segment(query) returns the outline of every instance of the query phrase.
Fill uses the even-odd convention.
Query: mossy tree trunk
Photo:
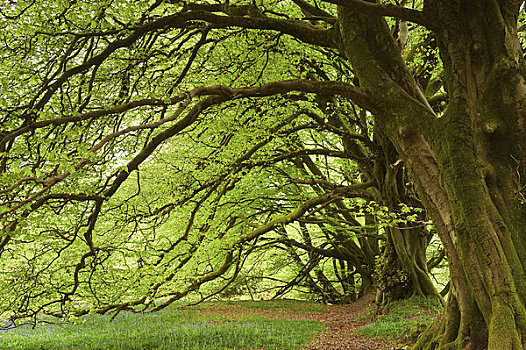
[[[415,295],[432,297],[442,300],[440,295],[432,283],[427,267],[426,250],[430,240],[429,234],[423,225],[410,223],[404,224],[400,223],[391,227],[386,227],[384,232],[386,245],[380,261],[380,265],[375,268],[374,261],[370,262],[370,271],[375,270],[376,284],[368,283],[364,280],[363,286],[376,287],[378,312],[382,312],[383,307],[393,300],[405,299]],[[376,128],[372,142],[376,147],[368,148],[354,138],[344,137],[342,139],[346,152],[353,155],[352,159],[357,162],[363,176],[375,183],[375,190],[371,191],[372,196],[377,203],[388,207],[391,212],[398,212],[401,204],[420,208],[422,204],[416,197],[411,187],[407,185],[407,171],[400,161],[398,152],[391,142],[381,129]],[[361,246],[368,257],[372,257],[378,254],[378,247],[373,250],[366,248],[370,245],[365,238],[359,238]],[[335,113],[328,112],[327,116],[334,125],[341,128],[346,127],[340,122],[344,117],[335,118]],[[373,214],[366,217],[366,224],[374,226],[378,224]],[[345,220],[350,221],[352,217],[347,216]],[[366,289],[365,294],[372,291]]]
[[[411,171],[421,197],[436,226],[447,253],[450,269],[452,287],[443,315],[415,346],[420,349],[524,349],[526,345],[526,280],[524,270],[526,259],[525,239],[526,211],[523,189],[526,184],[526,153],[524,116],[526,109],[526,65],[517,40],[517,14],[522,1],[496,1],[433,0],[425,2],[424,15],[433,20],[432,28],[436,36],[445,72],[450,103],[444,114],[439,117],[432,110],[402,60],[399,49],[382,17],[364,14],[347,8],[340,7],[341,31],[346,53],[353,66],[363,88],[374,102],[376,122],[394,144],[406,165]]]
[[[430,235],[421,223],[408,222],[407,224],[399,223],[390,227],[386,227],[386,244],[378,273],[379,287],[377,295],[377,303],[380,313],[384,306],[394,300],[404,299],[414,296],[425,296],[443,300],[431,280],[427,267],[426,250],[430,240]],[[405,168],[400,161],[398,153],[391,142],[383,133],[382,130],[375,130],[375,140],[381,151],[375,159],[375,176],[378,189],[378,201],[394,212],[400,211],[400,203],[417,208],[421,208],[421,203],[415,196],[411,188],[407,172]],[[423,212],[420,216],[421,222],[425,219]]]

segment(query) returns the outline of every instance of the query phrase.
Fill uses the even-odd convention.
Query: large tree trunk
[[[453,288],[446,313],[436,327],[435,334],[430,332],[418,344],[418,348],[441,348],[453,343],[458,347],[500,349],[523,349],[526,342],[526,315],[525,304],[526,290],[524,268],[526,261],[524,241],[525,237],[526,212],[523,192],[526,166],[523,109],[526,105],[526,88],[520,65],[524,68],[524,62],[516,38],[516,21],[506,13],[504,5],[499,8],[495,2],[447,4],[438,3],[429,11],[446,25],[444,30],[436,32],[446,70],[451,103],[444,117],[442,133],[436,132],[431,139],[433,156],[436,160],[443,184],[427,184],[426,193],[444,191],[448,202],[434,207],[435,216],[443,220],[442,236],[452,262],[451,269]],[[415,174],[421,179],[427,175],[415,169]]]
[[[516,37],[516,16],[520,1],[488,1],[437,0],[426,2],[426,11],[440,24],[435,30],[445,70],[450,103],[444,115],[439,118],[432,112],[405,66],[385,22],[381,18],[369,16],[341,8],[340,13],[343,41],[348,55],[364,89],[368,89],[378,108],[375,112],[377,123],[387,134],[411,170],[427,210],[431,214],[448,255],[452,287],[444,313],[429,332],[422,337],[416,345],[417,349],[524,349],[526,344],[526,280],[524,270],[526,259],[525,240],[526,214],[523,188],[526,182],[526,163],[524,125],[526,105],[525,64]]]
[[[431,280],[427,267],[426,250],[431,239],[423,224],[409,222],[405,224],[400,223],[386,228],[386,245],[381,261],[378,279],[377,305],[381,313],[384,306],[395,300],[404,299],[414,296],[425,296],[443,300]],[[400,210],[400,203],[417,208],[421,207],[420,201],[415,198],[414,194],[408,183],[407,171],[402,165],[397,151],[381,130],[375,130],[375,140],[381,151],[376,157],[374,174],[379,191],[377,201],[395,212]],[[419,219],[424,220],[423,212]]]

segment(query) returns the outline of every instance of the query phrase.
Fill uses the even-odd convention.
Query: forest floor
[[[366,325],[371,323],[367,316],[374,301],[374,295],[367,295],[353,303],[344,305],[321,305],[319,310],[289,310],[280,308],[272,309],[260,309],[239,305],[231,304],[227,307],[223,304],[207,303],[201,304],[199,308],[202,313],[206,314],[211,313],[228,317],[232,319],[239,319],[248,314],[256,314],[270,318],[308,320],[314,320],[322,322],[325,326],[326,330],[303,348],[303,350],[377,350],[399,349],[394,344],[387,341],[356,334],[357,330]]]
[[[349,349],[356,350],[380,350],[393,349],[393,344],[383,340],[371,338],[363,335],[357,335],[356,332],[365,325],[371,323],[367,316],[370,311],[370,307],[374,300],[374,294],[363,297],[354,303],[343,305],[326,305],[323,313],[317,315],[313,314],[309,316],[324,323],[326,330],[323,334],[305,347],[304,350],[320,350],[324,349],[331,350],[345,350]]]

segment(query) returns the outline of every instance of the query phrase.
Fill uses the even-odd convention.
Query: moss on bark
[[[375,125],[385,132],[411,172],[426,208],[431,215],[447,252],[450,267],[452,289],[444,313],[416,344],[415,349],[466,349],[517,350],[526,348],[526,299],[525,270],[526,208],[520,198],[522,189],[526,187],[526,136],[523,113],[526,81],[520,70],[525,61],[514,40],[515,25],[509,17],[511,2],[451,0],[426,2],[425,12],[441,24],[435,31],[444,68],[450,102],[445,113],[438,118],[419,98],[418,87],[405,67],[401,67],[389,32],[380,18],[341,8],[342,35],[347,54],[360,80],[361,85],[377,104]]]

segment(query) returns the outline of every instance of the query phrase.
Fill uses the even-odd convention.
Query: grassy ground
[[[71,323],[42,324],[33,329],[28,325],[7,331],[0,331],[0,349],[12,350],[85,349],[94,350],[117,349],[252,349],[256,348],[275,349],[297,349],[322,331],[324,326],[318,321],[273,319],[255,315],[244,315],[243,320],[233,320],[218,314],[204,314],[191,310],[171,310],[148,314],[121,313],[111,322],[109,316],[92,316],[82,317]],[[245,307],[264,308],[287,308],[294,304],[289,301],[246,303]]]
[[[190,308],[196,310],[213,308],[220,309],[243,308],[257,311],[258,310],[265,310],[273,312],[282,312],[300,314],[318,312],[323,312],[323,305],[318,303],[308,301],[287,299],[280,300],[266,300],[244,301],[226,301],[214,302],[214,301],[196,305]]]
[[[55,350],[83,349],[98,350],[121,349],[272,349],[298,349],[322,332],[325,324],[327,332],[322,339],[310,344],[308,349],[354,349],[367,343],[368,349],[386,349],[387,344],[406,343],[419,334],[426,325],[430,324],[441,308],[437,301],[421,298],[412,299],[393,303],[388,314],[379,317],[374,323],[364,326],[359,318],[370,303],[325,306],[315,303],[294,300],[209,302],[192,307],[176,308],[151,314],[135,314],[123,311],[112,322],[109,316],[87,316],[68,323],[40,324],[33,330],[29,325],[6,331],[0,330],[0,350]],[[371,338],[355,335],[356,330],[360,334]]]
[[[379,316],[375,322],[361,328],[356,334],[366,335],[370,337],[382,337],[403,342],[410,342],[432,323],[441,310],[441,305],[437,300],[419,297],[414,297],[407,300],[396,301],[390,304],[388,314]]]

